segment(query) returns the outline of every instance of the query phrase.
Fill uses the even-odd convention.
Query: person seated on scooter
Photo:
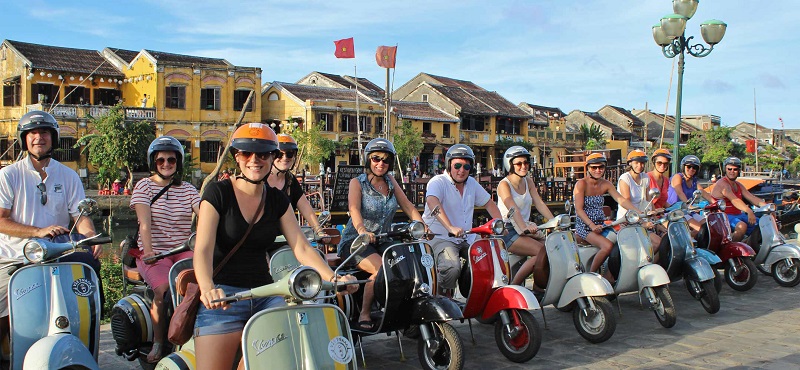
[[[368,283],[364,286],[362,303],[357,325],[360,330],[372,330],[374,325],[370,316],[372,303],[374,299],[374,281],[382,265],[382,257],[384,250],[396,242],[388,239],[377,240],[374,235],[389,232],[398,208],[402,209],[411,221],[422,221],[421,215],[409,200],[396,180],[389,173],[393,168],[396,152],[392,143],[382,138],[377,138],[370,141],[364,149],[365,172],[349,181],[348,201],[350,218],[342,233],[337,253],[344,258],[348,257],[350,246],[357,236],[364,234],[369,236],[370,244],[353,258],[358,268],[370,275]]]
[[[530,232],[526,235],[520,235],[515,228],[509,228],[503,240],[509,251],[517,255],[532,257],[522,265],[517,273],[513,278],[511,284],[518,285],[524,284],[526,277],[531,275],[538,254],[542,253],[543,243],[534,238],[537,228],[535,223],[530,222],[531,209],[534,205],[539,213],[549,219],[554,217],[541,198],[533,181],[528,175],[530,168],[531,155],[528,150],[521,146],[512,146],[506,150],[503,156],[503,167],[508,175],[498,183],[497,192],[499,200],[498,205],[500,211],[507,223],[512,220],[505,219],[510,208],[514,208],[518,211],[514,215],[515,223]]]
[[[614,230],[609,228],[604,230],[603,223],[605,216],[603,210],[605,193],[611,195],[616,201],[627,209],[636,210],[635,206],[615,189],[612,183],[603,177],[606,168],[607,160],[602,153],[592,153],[587,156],[585,169],[587,176],[577,181],[573,191],[573,195],[576,214],[575,231],[578,236],[590,244],[600,249],[594,258],[589,272],[598,272],[602,264],[609,255],[613,247],[613,243],[605,237]]]
[[[184,150],[182,144],[176,139],[170,136],[162,136],[151,142],[147,152],[148,167],[153,174],[137,182],[130,201],[130,207],[135,210],[139,223],[139,230],[137,244],[141,253],[136,260],[136,266],[146,282],[155,293],[150,311],[153,325],[153,347],[147,357],[148,362],[157,362],[163,355],[163,346],[165,342],[167,323],[165,295],[169,289],[168,275],[171,267],[180,260],[193,257],[192,251],[184,252],[148,263],[143,260],[182,245],[192,234],[192,213],[199,213],[199,195],[196,188],[188,182],[182,181]],[[166,185],[170,187],[151,206],[151,201]]]
[[[718,199],[727,199],[729,204],[724,211],[727,215],[732,232],[731,240],[737,242],[742,240],[754,230],[757,224],[757,219],[754,213],[742,199],[742,198],[759,207],[765,205],[767,202],[751,194],[744,185],[736,180],[739,176],[742,164],[740,159],[736,157],[728,157],[723,164],[725,174],[715,185],[711,193],[712,197]]]
[[[307,198],[303,189],[296,177],[291,171],[295,165],[298,148],[297,142],[288,134],[278,134],[278,145],[279,149],[276,153],[273,169],[270,173],[267,181],[268,185],[281,191],[286,194],[289,198],[293,209],[298,210],[303,219],[307,221],[317,235],[324,236],[322,229],[315,212]]]
[[[681,159],[680,167],[683,172],[674,175],[671,179],[671,185],[677,197],[676,201],[680,201],[686,203],[690,202],[694,192],[700,190],[703,197],[710,202],[716,201],[711,195],[698,184],[696,176],[699,170],[701,164],[699,158],[694,155],[688,155]],[[692,234],[694,238],[700,230],[702,223],[702,217],[697,214],[691,215],[686,214],[686,218]]]
[[[617,184],[617,191],[625,198],[631,201],[636,207],[637,211],[644,212],[649,202],[647,195],[650,186],[650,176],[642,176],[645,166],[648,160],[646,154],[642,151],[637,149],[629,152],[626,159],[627,160],[628,170],[619,177]],[[661,237],[653,232],[648,233],[652,244],[656,246],[660,245]],[[617,214],[617,220],[624,218],[628,209],[619,204]],[[645,225],[648,229],[653,227],[652,223],[648,223]]]
[[[5,268],[24,261],[23,248],[29,238],[50,238],[69,233],[70,222],[76,222],[75,231],[88,237],[96,234],[91,218],[79,216],[78,203],[85,198],[84,188],[80,178],[76,172],[52,158],[53,152],[59,141],[59,126],[56,120],[51,114],[41,111],[31,111],[23,116],[18,123],[18,141],[23,151],[27,151],[28,155],[16,162],[0,170],[0,340],[9,334],[8,285],[10,278]],[[80,262],[85,263],[93,268],[99,279],[100,275],[100,263],[98,258],[102,250],[100,244],[92,247],[91,253],[78,252],[62,258],[61,261]],[[103,300],[102,280],[98,280],[102,303]]]
[[[283,298],[278,296],[230,303],[211,301],[273,282],[265,256],[267,252],[274,252],[278,247],[274,242],[277,235],[284,235],[299,263],[315,268],[325,280],[333,280],[333,271],[303,236],[288,198],[280,191],[264,184],[269,173],[278,147],[277,136],[271,128],[261,123],[247,123],[236,129],[230,139],[231,152],[240,172],[236,177],[208,184],[201,198],[198,220],[194,261],[195,273],[201,294],[201,303],[196,318],[194,336],[197,369],[230,369],[241,344],[241,336],[245,323],[256,313],[265,309],[285,305]],[[254,225],[241,246],[214,277],[212,272],[239,242],[254,219]],[[358,285],[348,285],[348,292],[356,291]],[[255,214],[264,201],[263,213]],[[345,276],[341,280],[352,281],[353,276]]]
[[[427,184],[425,210],[422,218],[435,235],[430,242],[437,259],[439,293],[452,297],[461,271],[460,250],[467,248],[476,239],[475,235],[465,236],[465,232],[472,228],[474,208],[482,205],[493,219],[502,219],[502,214],[488,192],[469,173],[474,168],[475,156],[471,148],[463,144],[455,144],[449,148],[445,155],[446,172],[433,177]],[[432,216],[431,212],[437,205],[441,205],[439,217]]]

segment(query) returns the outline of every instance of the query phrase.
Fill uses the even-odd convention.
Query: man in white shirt
[[[472,149],[462,143],[451,146],[445,156],[446,171],[442,174],[433,177],[427,184],[425,211],[423,215],[423,220],[433,234],[439,234],[430,242],[437,257],[437,265],[440,291],[451,297],[462,268],[459,255],[460,250],[468,247],[475,239],[475,235],[464,236],[465,232],[472,228],[474,206],[484,206],[492,218],[502,218],[500,211],[490,195],[470,174],[475,162],[475,157]],[[441,212],[435,218],[430,213],[439,204]]]

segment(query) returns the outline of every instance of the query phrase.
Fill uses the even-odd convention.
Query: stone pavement
[[[469,326],[465,323],[454,323],[464,343],[465,369],[546,369],[579,368],[606,369],[631,368],[641,369],[664,368],[693,369],[700,368],[715,369],[730,368],[743,369],[756,368],[781,369],[798,368],[800,361],[800,286],[793,288],[781,288],[768,276],[760,275],[758,283],[750,292],[735,292],[725,284],[720,294],[721,310],[715,315],[706,314],[699,302],[691,298],[682,281],[671,284],[670,289],[678,315],[677,325],[669,329],[662,328],[652,312],[640,309],[636,295],[625,295],[619,299],[622,315],[617,317],[618,323],[614,336],[603,344],[592,344],[581,338],[573,326],[571,313],[562,313],[551,307],[544,308],[549,329],[544,329],[541,313],[536,312],[536,318],[543,334],[542,345],[536,357],[524,364],[512,363],[501,355],[495,344],[492,326],[472,323],[477,344],[471,343]],[[396,338],[380,335],[364,339],[367,369],[419,369],[415,340],[402,339],[406,362],[401,362]],[[138,369],[138,362],[128,362],[114,354],[114,345],[109,325],[101,327],[101,345],[100,368],[105,369]]]

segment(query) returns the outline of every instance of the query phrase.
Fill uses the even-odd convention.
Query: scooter
[[[300,265],[293,252],[287,244],[284,235],[280,235],[276,238],[275,243],[282,246],[268,256],[271,277],[276,280],[280,279]],[[310,226],[301,226],[301,230],[308,241],[320,254],[327,261],[333,260],[339,262],[337,257],[328,258],[330,245],[334,243],[334,240],[337,245],[340,238],[338,230],[334,229],[324,229],[326,236],[322,236],[315,234]],[[318,218],[320,225],[324,225],[331,217],[330,212],[323,211]],[[334,263],[334,267],[339,263]]]
[[[722,262],[715,254],[699,252],[694,247],[689,229],[684,216],[684,211],[681,207],[688,209],[691,205],[687,204],[683,206],[678,206],[668,210],[661,219],[654,221],[657,225],[667,222],[667,236],[662,238],[659,248],[659,263],[666,271],[672,281],[683,279],[687,289],[693,298],[699,300],[702,306],[708,313],[713,314],[719,311],[720,305],[718,291],[715,287],[716,272],[710,265]]]
[[[11,369],[60,369],[65,368],[98,369],[97,360],[99,352],[100,298],[98,278],[92,268],[86,264],[73,262],[58,262],[58,259],[90,246],[111,243],[111,238],[98,235],[80,240],[71,231],[68,235],[71,241],[60,243],[38,238],[30,239],[23,248],[27,262],[12,265],[8,270],[0,272],[12,274],[8,286],[11,355],[10,360]],[[97,204],[93,199],[86,199],[79,202],[80,218],[96,211]]]
[[[559,215],[543,224],[536,226],[540,230],[545,231],[550,230],[545,240],[545,253],[538,255],[533,271],[534,283],[537,287],[544,290],[544,294],[538,296],[541,306],[553,304],[557,309],[567,311],[572,310],[574,326],[580,335],[591,343],[600,343],[612,338],[617,324],[612,306],[607,297],[614,294],[613,288],[607,280],[597,273],[586,272],[580,259],[576,242],[573,233],[570,229],[571,224],[570,213]],[[512,226],[519,231],[523,229],[514,221],[512,207],[507,218],[511,220]],[[523,257],[511,255],[512,260],[519,259],[519,263],[524,262]],[[566,201],[566,209],[571,211],[571,203]],[[524,230],[521,234],[526,234],[528,230]],[[543,320],[546,320],[542,309]],[[573,309],[576,304],[578,309]]]
[[[673,301],[668,288],[670,280],[666,272],[660,265],[653,263],[655,251],[645,228],[641,225],[642,219],[636,211],[628,211],[624,217],[603,227],[608,228],[614,228],[624,223],[628,224],[620,228],[616,235],[609,235],[609,239],[616,242],[606,262],[609,270],[616,280],[612,285],[616,295],[631,292],[637,292],[641,303],[646,301],[649,308],[653,310],[658,321],[664,328],[669,328],[675,325],[677,317]],[[584,263],[584,269],[589,271],[593,260],[599,249],[593,246],[584,246],[579,249],[580,260]],[[649,208],[653,201],[661,193],[656,189],[651,189],[648,194],[650,201]]]
[[[739,291],[746,291],[752,288],[757,282],[756,266],[752,259],[756,253],[751,247],[744,243],[734,242],[730,239],[730,229],[728,220],[724,210],[727,206],[725,200],[720,199],[703,207],[705,221],[697,236],[697,247],[710,251],[719,257],[722,262],[711,266],[717,269],[724,269],[725,282],[733,289]]]
[[[501,353],[511,361],[519,363],[527,362],[537,354],[541,344],[542,333],[531,310],[537,310],[541,308],[533,293],[521,286],[510,285],[510,268],[508,264],[508,254],[502,239],[495,237],[504,233],[505,225],[501,219],[493,219],[482,225],[471,229],[465,234],[475,234],[481,237],[461,252],[461,257],[467,263],[462,267],[459,279],[459,291],[466,299],[466,304],[461,308],[465,319],[479,318],[485,321],[498,316],[494,321],[495,329],[495,341]],[[437,205],[431,212],[432,217],[440,217],[440,206]]]
[[[153,327],[150,310],[154,296],[152,288],[147,285],[137,269],[123,265],[123,279],[132,286],[131,293],[119,300],[112,309],[110,319],[112,335],[116,343],[115,353],[129,361],[138,360],[141,367],[146,370],[154,369],[156,365],[146,361],[146,357],[153,345]],[[144,262],[155,261],[193,249],[196,234],[192,234],[188,240],[180,246],[148,258]],[[168,307],[165,317],[167,321],[166,328],[173,313],[172,294],[164,302]],[[170,353],[173,349],[170,342],[164,342],[164,353]],[[186,259],[190,261],[187,268],[191,268],[191,259]],[[122,250],[123,255],[130,251]],[[170,281],[175,280],[173,275]]]
[[[775,217],[776,206],[773,202],[762,207],[753,207],[754,212],[761,215],[758,222],[758,226],[745,242],[757,252],[754,261],[756,268],[766,274],[771,275],[778,284],[784,287],[793,287],[800,283],[800,274],[798,270],[800,263],[800,246],[786,240],[783,235],[778,229]]]

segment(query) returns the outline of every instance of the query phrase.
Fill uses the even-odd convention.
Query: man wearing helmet
[[[723,164],[724,176],[715,185],[710,196],[717,199],[727,199],[732,206],[726,207],[725,212],[727,214],[730,225],[733,231],[731,239],[736,242],[740,241],[755,228],[757,219],[754,213],[745,203],[742,198],[759,207],[765,205],[765,201],[751,194],[744,185],[737,181],[740,173],[742,164],[740,159],[736,157],[728,157]]]
[[[52,238],[69,232],[69,224],[77,220],[76,231],[86,236],[95,236],[95,230],[90,218],[84,217],[79,218],[78,202],[85,198],[83,186],[76,172],[60,163],[51,157],[59,138],[59,126],[54,117],[48,113],[41,111],[31,111],[21,118],[18,125],[18,139],[22,149],[29,154],[15,163],[0,170],[0,266],[5,266],[23,261],[23,246],[29,238]],[[7,289],[10,276],[4,272],[0,274],[0,339],[8,332],[8,316]],[[74,253],[64,259],[86,263],[93,267],[99,277],[100,262],[96,259],[102,250],[100,245],[93,247],[92,253]]]
[[[700,190],[703,197],[710,202],[714,201],[713,197],[698,184],[696,176],[699,170],[701,164],[699,158],[694,155],[687,155],[680,162],[680,168],[682,172],[674,175],[671,179],[671,186],[677,197],[677,201],[688,203],[694,192]],[[699,215],[687,215],[686,217],[693,235],[700,231],[701,224]]]
[[[440,289],[449,294],[455,289],[461,267],[459,252],[462,248],[466,248],[475,240],[475,235],[465,236],[465,232],[472,227],[473,215],[475,206],[484,206],[492,218],[501,219],[502,215],[490,194],[469,174],[474,165],[475,157],[472,149],[463,144],[455,144],[448,149],[445,156],[445,173],[435,176],[428,182],[426,192],[426,202],[423,220],[429,227],[432,233],[437,234],[431,242],[437,257]],[[438,205],[441,211],[437,217],[432,216],[431,211]]]

